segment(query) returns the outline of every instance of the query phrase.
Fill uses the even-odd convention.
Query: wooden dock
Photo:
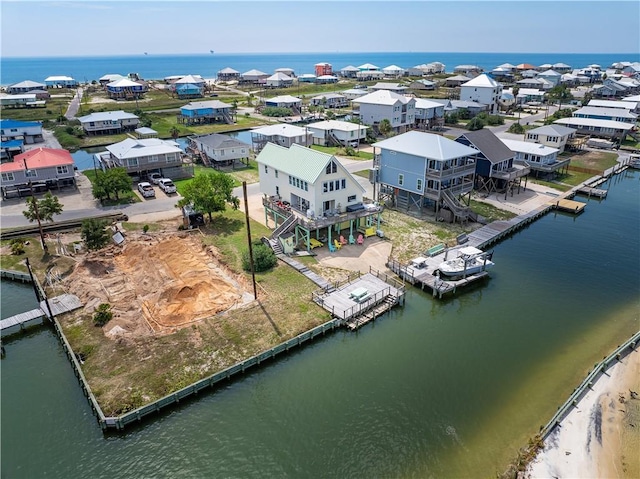
[[[356,329],[388,311],[398,304],[404,298],[405,290],[404,286],[394,279],[371,270],[371,272],[345,282],[341,284],[337,284],[330,290],[320,290],[313,293],[312,297],[315,302],[331,313],[334,318],[341,319],[344,325],[352,330]]]
[[[590,186],[583,186],[578,189],[577,192],[583,195],[590,197],[605,198],[607,195],[608,191],[604,189],[601,189]]]
[[[39,308],[15,315],[0,321],[0,333],[2,337],[20,332],[28,327],[44,323],[44,319],[49,317],[48,310],[46,303],[42,301]],[[49,305],[54,316],[80,308],[82,304],[77,296],[69,294],[63,294],[49,300]]]
[[[584,209],[587,204],[580,202],[567,199],[560,199],[556,201],[555,206],[558,210],[571,213],[577,214],[581,213]]]

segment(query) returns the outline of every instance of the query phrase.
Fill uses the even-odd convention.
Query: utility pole
[[[39,213],[38,206],[38,202],[34,195],[33,185],[31,180],[29,177],[28,182],[30,188],[31,198],[33,202],[35,214],[39,229],[40,237],[44,253],[48,255],[48,248],[46,244],[43,231]],[[27,167],[26,158],[23,160],[25,168],[25,176],[28,177],[29,171]]]
[[[243,190],[243,197],[245,208],[245,214],[247,233],[248,247],[252,279],[253,287],[254,299],[257,300],[257,290],[255,276],[255,269],[253,256],[252,249],[252,245],[250,228],[249,211],[248,206],[247,189],[247,185],[245,180],[242,184]]]

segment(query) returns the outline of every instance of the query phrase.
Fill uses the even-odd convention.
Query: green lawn
[[[111,206],[122,205],[140,202],[142,201],[135,193],[133,189],[134,187],[132,182],[131,191],[119,192],[119,199],[105,200],[101,202],[102,206]],[[95,180],[97,174],[101,174],[100,170],[95,171],[93,170],[86,170],[82,173],[89,179],[92,184]]]
[[[348,155],[343,147],[330,147],[318,145],[312,145],[311,148],[318,151],[337,156],[358,160],[370,160],[374,157],[373,153],[361,151],[358,152],[357,149],[353,149],[356,151],[356,156]]]

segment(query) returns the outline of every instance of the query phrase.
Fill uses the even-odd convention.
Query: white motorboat
[[[459,256],[442,262],[438,267],[440,274],[445,276],[452,277],[467,276],[473,274],[478,273],[494,266],[492,260],[492,252],[484,252],[474,247],[468,246],[458,250]]]

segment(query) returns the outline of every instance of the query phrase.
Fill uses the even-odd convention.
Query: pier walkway
[[[17,333],[31,326],[43,323],[45,318],[49,318],[48,309],[46,303],[42,300],[39,307],[32,310],[9,317],[0,321],[0,333],[2,337]],[[49,305],[54,316],[81,308],[82,304],[77,296],[69,294],[63,294],[49,300]]]

